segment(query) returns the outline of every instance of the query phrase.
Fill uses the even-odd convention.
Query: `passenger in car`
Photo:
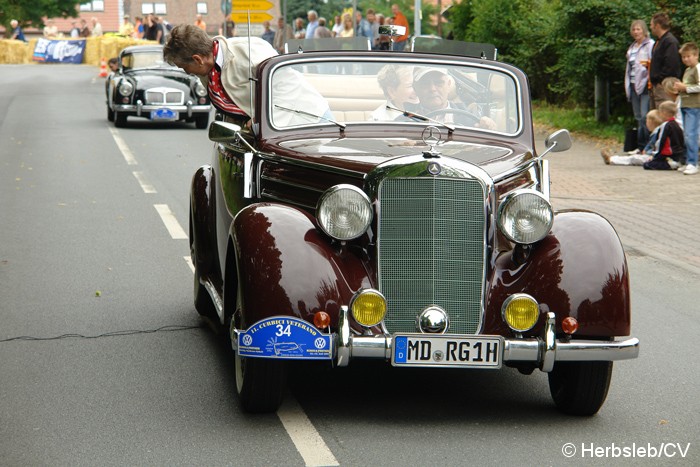
[[[405,109],[407,105],[414,105],[418,104],[418,98],[413,87],[413,67],[391,64],[383,67],[377,75],[377,80],[386,98],[386,102],[374,110],[371,117],[371,121],[392,121],[403,114],[395,110],[387,109],[388,106]]]

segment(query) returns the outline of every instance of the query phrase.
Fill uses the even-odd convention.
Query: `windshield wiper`
[[[454,132],[455,127],[447,124],[448,123],[438,121],[426,116],[419,114],[407,111],[403,109],[398,108],[387,105],[386,109],[397,111],[401,113],[405,117],[411,118],[422,121],[429,122],[444,126],[446,128],[451,132]]]
[[[336,121],[325,117],[301,110],[289,108],[275,104],[274,107],[291,112],[308,116],[312,117],[332,123],[338,126],[342,130],[346,129],[346,125],[342,123]]]

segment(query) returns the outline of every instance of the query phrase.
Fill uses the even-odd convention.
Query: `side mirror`
[[[400,36],[406,34],[406,27],[402,26],[394,25],[383,25],[379,27],[378,33],[381,35]]]
[[[221,143],[230,143],[235,142],[241,130],[240,126],[232,123],[220,121],[215,121],[210,125],[208,137],[211,141]]]
[[[549,152],[562,152],[567,150],[571,148],[572,144],[572,140],[569,131],[565,129],[555,131],[555,132],[546,137],[544,142],[547,149],[538,157],[542,158]]]

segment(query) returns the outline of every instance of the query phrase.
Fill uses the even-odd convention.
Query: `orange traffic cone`
[[[100,71],[99,76],[102,77],[107,77],[108,75],[107,69],[106,58],[103,57],[101,60]]]

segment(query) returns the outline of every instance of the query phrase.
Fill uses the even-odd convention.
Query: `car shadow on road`
[[[309,415],[317,416],[350,417],[355,420],[365,418],[369,424],[380,420],[419,424],[439,420],[445,423],[463,423],[466,417],[472,422],[495,423],[500,424],[509,420],[520,423],[525,416],[531,424],[548,424],[555,420],[571,420],[568,416],[561,415],[556,409],[551,399],[546,375],[537,370],[531,375],[523,375],[511,367],[500,370],[420,369],[393,368],[387,361],[353,361],[348,368],[337,368],[303,365],[294,365],[288,381],[290,391]]]

